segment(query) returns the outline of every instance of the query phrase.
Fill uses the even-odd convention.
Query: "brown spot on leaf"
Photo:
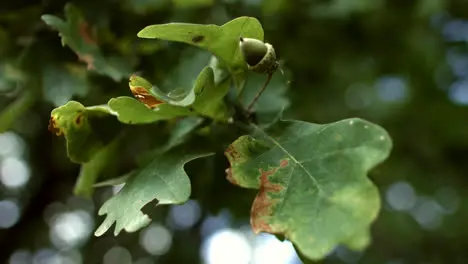
[[[84,21],[83,21],[79,23],[79,33],[80,35],[86,43],[92,45],[96,45],[96,42],[90,33],[90,27],[88,23]]]
[[[83,124],[84,115],[81,113],[77,115],[74,120],[75,125],[79,127]]]
[[[194,36],[192,39],[192,42],[197,43],[198,43],[204,40],[206,38],[202,35],[196,35],[198,36]]]
[[[53,133],[57,136],[59,136],[63,135],[63,131],[58,127],[56,123],[56,120],[52,115],[50,119],[49,118],[48,130]]]
[[[231,164],[238,161],[241,157],[239,152],[232,146],[234,145],[229,145],[229,146],[224,153],[226,157],[230,160]]]
[[[228,159],[231,164],[233,164],[238,161],[241,157],[239,152],[235,149],[233,145],[229,145],[227,149],[225,150],[224,154]],[[232,173],[232,168],[229,168],[225,170],[227,176],[226,177],[229,182],[235,185],[239,185],[237,181],[235,179]]]
[[[286,159],[280,161],[280,167],[271,169],[266,171],[259,169],[260,175],[260,186],[259,191],[253,203],[251,210],[251,225],[254,232],[258,234],[259,232],[278,233],[280,232],[274,228],[268,223],[271,216],[271,211],[276,202],[275,200],[269,196],[273,193],[278,193],[284,189],[283,185],[272,183],[269,178],[276,173],[280,168],[286,167],[290,162]]]
[[[149,93],[145,88],[141,87],[132,87],[131,85],[130,89],[136,99],[143,103],[150,108],[154,108],[158,105],[164,102],[160,101]]]
[[[280,167],[283,168],[287,167],[289,163],[289,160],[288,159],[284,159],[280,161]]]

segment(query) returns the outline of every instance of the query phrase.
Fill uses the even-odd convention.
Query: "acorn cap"
[[[256,39],[248,38],[242,38],[241,36],[239,44],[241,51],[246,62],[249,66],[254,66],[258,64],[268,52],[268,49],[266,45],[261,41]]]

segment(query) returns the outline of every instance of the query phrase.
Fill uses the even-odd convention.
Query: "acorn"
[[[239,43],[240,49],[243,55],[244,59],[248,66],[248,68],[254,72],[258,73],[271,75],[276,71],[279,66],[273,46],[269,43],[265,43],[259,40],[250,38],[241,38]]]

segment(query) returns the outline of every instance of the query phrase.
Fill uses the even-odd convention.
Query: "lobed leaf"
[[[343,243],[354,249],[363,249],[369,242],[369,226],[376,219],[380,206],[380,200],[377,188],[366,176],[367,172],[388,157],[392,144],[389,136],[385,130],[378,126],[360,119],[348,119],[334,123],[322,125],[297,121],[279,121],[265,131],[257,127],[253,136],[242,136],[229,146],[225,153],[232,165],[227,171],[229,181],[242,187],[260,189],[251,208],[251,224],[255,233],[266,232],[283,236],[293,242],[296,247],[305,257],[315,260],[321,259],[331,252],[335,246]]]
[[[205,25],[186,23],[171,23],[147,26],[138,33],[138,37],[143,38],[154,38],[185,43],[207,50],[216,56],[234,72],[240,71],[246,68],[245,63],[239,48],[239,38],[242,37],[259,39],[263,41],[264,35],[263,29],[260,23],[256,18],[250,17],[239,17],[221,26],[211,24]]]
[[[117,81],[129,76],[131,71],[128,63],[117,57],[107,58],[103,56],[96,42],[90,33],[90,29],[89,25],[82,16],[79,10],[73,4],[67,4],[65,7],[65,21],[57,17],[50,15],[44,15],[41,17],[44,22],[59,32],[62,40],[62,45],[67,45],[77,54],[79,59],[87,64],[88,69],[96,72],[100,74],[106,75]]]
[[[141,209],[147,204],[155,200],[161,205],[168,204],[181,204],[185,202],[189,199],[191,191],[190,181],[184,169],[184,165],[188,162],[195,159],[211,155],[211,153],[196,148],[188,147],[182,144],[182,146],[160,154],[155,156],[150,163],[133,174],[119,193],[105,202],[99,211],[99,215],[107,214],[105,219],[95,232],[95,236],[101,236],[116,222],[114,233],[115,237],[123,230],[130,232],[134,232],[150,223],[151,219],[146,215],[142,213]]]

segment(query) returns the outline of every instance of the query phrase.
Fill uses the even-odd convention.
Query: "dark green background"
[[[169,0],[83,0],[74,2],[89,22],[103,53],[107,56],[122,56],[136,72],[142,73],[157,84],[191,77],[202,68],[183,69],[174,77],[169,74],[196,50],[185,45],[138,39],[135,34],[146,25],[171,22],[211,23],[222,24],[238,16],[254,16],[260,20],[265,29],[265,41],[271,43],[288,74],[290,106],[285,116],[312,122],[327,123],[350,117],[360,117],[383,126],[393,138],[394,148],[388,161],[373,170],[370,176],[382,193],[382,209],[378,219],[372,227],[373,244],[363,253],[354,253],[341,248],[329,256],[324,263],[468,263],[468,209],[466,193],[468,184],[468,2],[460,0],[334,0],[267,0],[184,1],[193,5],[175,5]],[[14,226],[0,230],[0,263],[6,263],[15,250],[27,250],[33,255],[42,249],[55,247],[50,241],[48,219],[52,202],[60,212],[82,209],[89,212],[96,226],[102,220],[96,213],[110,189],[99,189],[94,196],[94,203],[72,197],[73,186],[80,168],[67,160],[63,140],[47,131],[49,115],[56,103],[66,100],[72,85],[48,86],[55,82],[60,83],[62,71],[54,67],[68,63],[83,66],[69,47],[62,47],[57,33],[43,23],[39,16],[46,13],[63,17],[64,1],[36,1],[16,0],[0,2],[0,131],[15,132],[24,143],[24,155],[20,158],[27,162],[31,175],[28,185],[14,190],[1,185],[0,200],[13,199],[20,204],[21,216]],[[200,201],[202,218],[191,229],[174,232],[172,247],[165,256],[153,258],[154,263],[198,263],[202,237],[199,231],[205,216],[227,209],[231,212],[234,228],[247,223],[250,204],[255,193],[238,189],[225,181],[223,173],[227,163],[221,155],[213,160],[194,163],[188,166],[199,177],[194,181],[194,197]],[[134,260],[152,257],[139,246],[139,233],[114,237],[109,234],[101,238],[90,237],[71,252],[81,252],[82,263],[102,263],[107,250],[117,245],[127,248]],[[131,95],[126,80],[116,82],[110,78],[90,72],[83,86],[75,86],[75,99],[86,105],[100,104],[117,95]],[[146,146],[164,138],[157,125],[135,128],[134,136],[108,175],[115,175],[134,166],[133,155]],[[153,212],[160,223],[164,221],[168,208],[162,207]],[[3,155],[7,141],[0,141],[0,161],[9,158]]]

